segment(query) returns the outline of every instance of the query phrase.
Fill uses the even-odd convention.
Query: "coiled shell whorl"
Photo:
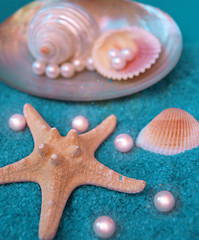
[[[46,4],[43,8],[38,11],[32,20],[28,28],[28,46],[31,53],[37,60],[44,60],[48,63],[53,63],[60,64],[66,61],[71,61],[75,59],[84,59],[89,56],[91,49],[92,45],[99,34],[99,29],[97,24],[90,14],[85,10],[79,6],[72,3],[56,2]]]

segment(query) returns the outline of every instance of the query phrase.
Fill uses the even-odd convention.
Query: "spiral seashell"
[[[36,13],[30,24],[28,28],[28,46],[31,53],[37,60],[44,60],[48,63],[53,64],[60,64],[66,61],[72,61],[76,59],[86,59],[90,54],[91,48],[93,43],[99,34],[99,29],[97,24],[90,14],[85,10],[79,6],[72,3],[60,2],[52,2],[47,4]]]
[[[140,133],[136,141],[137,146],[149,151],[166,155],[172,155],[184,152],[184,151],[189,150],[195,148],[199,146],[199,124],[197,120],[187,112],[183,110],[175,108],[170,108],[163,111],[150,122]]]
[[[114,80],[125,80],[130,79],[144,72],[152,66],[156,61],[158,59],[161,52],[161,45],[159,40],[153,35],[149,32],[143,29],[133,26],[134,27],[129,27],[117,29],[112,29],[107,31],[100,36],[96,41],[93,47],[92,53],[92,57],[95,65],[96,70],[105,77],[110,78]],[[122,52],[127,49],[132,50],[132,58],[128,59],[127,63],[123,58],[117,58],[112,63],[110,60],[111,57],[118,57],[117,51]],[[108,53],[114,50],[113,56],[111,56],[112,53]]]

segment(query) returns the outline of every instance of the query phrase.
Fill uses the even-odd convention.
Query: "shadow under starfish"
[[[84,184],[95,185],[111,189],[117,191],[129,193],[137,193],[142,191],[145,187],[145,182],[141,180],[136,180],[132,178],[125,177],[115,172],[102,164],[95,159],[94,154],[97,149],[100,145],[114,130],[118,121],[114,115],[110,116],[94,129],[79,136],[76,130],[70,130],[66,137],[62,137],[56,128],[51,128],[30,104],[24,105],[24,114],[34,139],[35,146],[33,152],[27,157],[13,164],[0,168],[0,184],[28,181],[37,183],[41,186],[42,194],[42,205],[39,228],[39,237],[43,240],[51,240],[56,234],[61,217],[68,198],[73,190],[77,187]]]

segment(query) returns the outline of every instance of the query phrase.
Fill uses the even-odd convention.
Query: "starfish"
[[[29,181],[39,183],[42,193],[42,203],[39,230],[39,238],[42,240],[49,240],[53,239],[57,231],[60,220],[67,201],[72,191],[77,187],[81,185],[95,185],[111,189],[117,191],[129,193],[136,193],[141,192],[144,188],[146,183],[141,180],[136,180],[132,178],[125,177],[115,172],[99,162],[95,159],[94,154],[99,146],[114,130],[118,121],[114,115],[110,116],[94,129],[79,136],[77,131],[73,129],[69,131],[66,137],[62,137],[56,128],[51,128],[39,114],[29,103],[24,106],[24,114],[33,137],[35,146],[33,152],[25,158],[13,164],[0,168],[0,184]]]

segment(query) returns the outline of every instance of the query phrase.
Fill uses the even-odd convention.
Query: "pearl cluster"
[[[108,57],[109,57],[111,61],[111,65],[113,69],[117,70],[121,70],[124,69],[127,64],[127,62],[133,60],[135,56],[135,55],[134,51],[130,48],[125,48],[121,50],[121,51],[117,49],[111,49],[108,53]]]
[[[95,69],[94,65],[93,60],[92,58],[89,58],[85,61],[87,62],[77,59],[75,60],[71,63],[64,63],[60,66],[56,64],[51,64],[47,65],[45,61],[41,60],[39,60],[35,61],[32,65],[32,69],[34,73],[38,75],[42,75],[46,74],[49,78],[54,79],[58,78],[60,75],[65,78],[67,79],[71,78],[75,75],[76,71],[77,73],[85,70],[85,68],[89,71],[94,71]]]

